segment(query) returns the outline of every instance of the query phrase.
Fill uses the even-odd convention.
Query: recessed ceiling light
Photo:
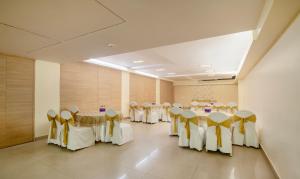
[[[156,71],[165,71],[165,69],[163,68],[158,68],[160,69],[156,69]]]
[[[166,74],[170,75],[175,75],[177,73],[172,72],[170,72]]]
[[[107,44],[108,47],[112,47],[116,46],[116,44],[110,43]]]
[[[133,61],[133,63],[143,63],[145,61],[141,60],[137,60]]]

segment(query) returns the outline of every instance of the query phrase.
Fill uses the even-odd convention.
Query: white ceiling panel
[[[0,6],[0,22],[32,32],[60,41],[69,40],[73,38],[104,29],[123,22],[125,21],[104,7],[98,1],[92,0],[20,0],[2,0]]]

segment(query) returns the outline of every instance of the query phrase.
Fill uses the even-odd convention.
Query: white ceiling
[[[16,0],[0,0],[0,52],[39,59],[60,62],[79,61],[84,59],[101,57],[124,53],[178,43],[214,37],[218,39],[223,35],[252,30],[256,28],[259,17],[264,4],[264,0],[228,0],[224,1],[214,0],[194,0],[190,1],[178,0],[151,1],[137,0],[43,0],[28,0],[24,1]],[[156,63],[161,64],[161,60],[180,59],[184,56],[188,53],[192,54],[191,60],[198,64],[198,56],[188,48],[184,50],[184,55],[176,53],[170,54],[173,49],[178,49],[179,46],[164,47],[162,51],[158,47],[154,53],[146,56],[150,56],[154,54],[153,58],[158,58]],[[181,73],[198,71],[193,65],[190,70],[184,62],[178,62],[183,68]],[[220,71],[232,69],[224,69],[217,65],[213,67]],[[208,60],[202,51],[201,61]],[[114,47],[108,47],[109,42],[117,45]],[[175,67],[171,65],[170,70]],[[195,41],[190,43],[199,43]],[[235,65],[236,61],[232,60]]]
[[[123,66],[132,70],[137,70],[141,72],[147,73],[161,77],[177,80],[192,79],[202,79],[226,77],[230,77],[230,75],[236,75],[249,49],[252,42],[252,31],[243,32],[237,33],[198,40],[171,45],[122,54],[99,58],[97,60]],[[134,63],[134,61],[144,61],[141,63]]]

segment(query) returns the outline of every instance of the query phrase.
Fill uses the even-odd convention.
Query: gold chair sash
[[[190,139],[190,122],[196,125],[197,126],[198,126],[199,120],[200,119],[196,116],[191,118],[185,118],[184,116],[180,115],[180,122],[184,123],[184,126],[187,133],[187,138]]]
[[[232,119],[228,119],[219,123],[212,120],[213,119],[207,118],[207,123],[208,127],[214,126],[216,127],[215,131],[216,130],[217,141],[217,145],[218,147],[222,147],[222,142],[221,127],[222,126],[226,128],[230,128],[231,127]]]
[[[110,124],[108,128],[109,132],[109,134],[112,138],[113,134],[114,121],[120,121],[121,119],[120,115],[118,113],[117,115],[110,117],[112,116],[105,115],[105,119],[106,121],[110,121]]]
[[[71,110],[70,112],[75,121],[77,120],[77,114],[80,112],[78,111],[74,112],[74,114]]]
[[[233,106],[233,107],[228,106],[228,110],[229,109],[231,113],[234,113],[234,110],[238,110],[238,107],[237,106]]]
[[[240,132],[241,134],[245,134],[245,129],[244,124],[247,122],[254,122],[255,124],[256,120],[256,116],[254,114],[246,118],[242,118],[236,115],[233,116],[233,120],[234,122],[238,122],[239,120],[240,124]]]
[[[47,113],[47,117],[50,122],[51,122],[50,126],[51,130],[50,128],[51,132],[50,133],[50,138],[52,139],[56,139],[57,137],[57,128],[56,121],[60,122],[59,117],[57,114],[55,117],[53,117],[48,114]]]
[[[178,117],[180,117],[180,114],[175,114],[170,111],[170,115],[171,121],[172,122],[174,123],[173,128],[173,133],[178,133],[178,129],[177,122]]]
[[[68,143],[68,137],[69,129],[69,125],[73,125],[73,126],[75,125],[75,121],[73,117],[72,117],[68,120],[65,119],[61,117],[60,120],[61,124],[64,126],[64,130],[63,128],[64,132],[63,141],[66,146]]]
[[[146,124],[148,120],[148,115],[151,109],[151,107],[147,106],[146,108],[144,105],[143,109],[145,112]]]

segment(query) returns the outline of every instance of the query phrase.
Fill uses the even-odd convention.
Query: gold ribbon
[[[173,133],[178,133],[178,131],[177,120],[180,115],[181,114],[175,114],[170,111],[170,116],[173,123],[174,123],[173,128]]]
[[[146,117],[145,115],[146,119],[146,123],[147,123],[148,117],[148,115],[151,109],[149,106],[145,107],[144,105],[143,109],[145,112]]]
[[[233,106],[233,107],[228,106],[228,109],[230,109],[230,112],[233,113],[235,112],[233,111],[238,109],[238,107],[237,106]]]
[[[190,118],[185,118],[184,116],[180,115],[180,122],[185,123],[184,126],[187,133],[187,138],[190,139],[190,124],[189,124],[190,122],[196,125],[197,126],[198,126],[199,118],[197,116]]]
[[[74,114],[71,110],[70,112],[75,121],[77,118],[77,114],[79,111],[74,112]]]
[[[68,138],[69,128],[69,124],[74,125],[75,123],[74,119],[72,116],[69,120],[63,119],[65,118],[60,118],[60,121],[63,126],[64,126],[64,130],[63,128],[64,132],[63,141],[66,146],[68,143]]]
[[[215,131],[216,130],[217,141],[217,145],[218,147],[222,147],[222,142],[221,127],[222,126],[226,128],[230,128],[231,127],[232,119],[228,119],[224,121],[219,123],[212,120],[213,119],[207,118],[207,123],[208,127],[214,126],[216,127]]]
[[[50,138],[52,139],[56,139],[57,137],[57,128],[56,121],[60,122],[58,115],[57,115],[54,117],[53,117],[48,114],[47,115],[48,119],[51,123],[50,129],[51,127]]]
[[[109,134],[112,138],[113,135],[113,131],[114,123],[115,120],[120,121],[121,119],[119,114],[116,115],[111,117],[112,116],[105,115],[105,119],[106,121],[110,121],[110,125],[108,129],[109,130]]]
[[[134,112],[133,113],[133,118],[135,118],[135,110],[139,109],[138,108],[138,106],[130,106],[130,111]]]
[[[246,118],[242,118],[236,115],[233,116],[233,120],[234,122],[238,122],[239,120],[240,124],[240,132],[241,134],[245,134],[245,129],[244,124],[247,122],[254,122],[255,124],[256,120],[256,116],[254,114]]]

